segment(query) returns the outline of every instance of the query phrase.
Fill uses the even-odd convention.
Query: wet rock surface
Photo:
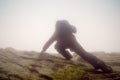
[[[80,61],[80,59],[74,59],[76,56],[73,57],[73,60],[69,61],[64,59],[63,57],[59,56],[52,55],[45,53],[41,55],[37,52],[33,51],[18,51],[14,49],[10,48],[5,48],[7,49],[0,49],[0,80],[120,80],[120,74],[119,65],[117,63],[110,63],[110,60],[107,62],[109,62],[108,64],[112,65],[114,64],[113,69],[114,67],[114,72],[110,73],[95,72],[92,68],[91,66],[85,64],[88,64],[81,61],[83,60]],[[115,65],[117,64],[117,70],[115,66]]]

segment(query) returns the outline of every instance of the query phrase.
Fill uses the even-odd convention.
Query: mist
[[[57,20],[59,20],[63,19],[68,20],[70,24],[74,25],[77,29],[77,34],[75,34],[76,37],[79,42],[83,47],[85,50],[90,51],[95,51],[116,52],[120,52],[120,5],[120,1],[118,0],[0,0],[0,48],[12,47],[16,49],[23,50],[33,50],[38,51],[40,52],[45,43],[51,36],[54,32],[55,24]],[[47,51],[48,52],[56,53],[54,46],[55,42]]]

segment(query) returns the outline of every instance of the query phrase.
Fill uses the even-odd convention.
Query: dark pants
[[[68,40],[70,41],[62,42],[57,42],[55,46],[55,49],[67,59],[70,60],[72,58],[71,54],[65,49],[69,49],[73,51],[80,56],[86,61],[92,65],[95,69],[97,69],[101,66],[99,65],[104,65],[106,64],[95,56],[85,51],[81,46],[76,40],[75,38],[72,39]]]
[[[61,44],[57,43],[55,46],[55,49],[63,56],[68,60],[69,60],[73,57],[72,56],[69,52],[70,51],[65,50],[67,49],[66,46],[65,46]]]

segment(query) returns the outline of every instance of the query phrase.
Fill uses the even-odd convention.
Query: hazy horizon
[[[55,24],[57,20],[63,19],[68,20],[70,24],[74,25],[77,29],[78,32],[75,35],[80,44],[82,45],[84,49],[91,52],[91,51],[95,51],[116,52],[120,52],[120,0],[0,0],[0,48],[12,47],[19,50],[30,50],[41,51],[42,48],[45,43],[51,36],[54,32]],[[56,50],[54,48],[54,44],[46,51],[49,52],[54,52],[55,54]]]

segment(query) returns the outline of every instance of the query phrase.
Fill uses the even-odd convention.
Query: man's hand
[[[39,56],[39,58],[44,54],[45,50],[42,50],[39,54],[38,58]]]
[[[43,50],[39,53],[44,53],[46,51]]]
[[[41,56],[45,51],[46,50],[42,50],[40,53]]]

